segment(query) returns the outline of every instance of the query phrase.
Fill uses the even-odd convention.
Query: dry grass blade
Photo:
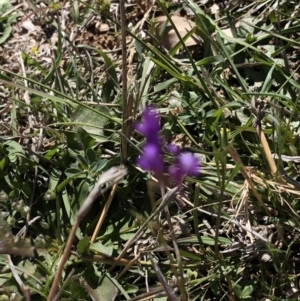
[[[265,114],[260,108],[256,109],[256,96],[254,95],[251,99],[251,110],[252,112],[255,116],[256,120],[254,125],[255,125],[256,132],[263,149],[270,168],[272,175],[276,175],[277,173],[277,167],[275,163],[268,143],[263,131],[262,132],[261,124],[261,120]],[[285,183],[280,175],[278,175],[278,181],[281,183]]]
[[[146,293],[144,293],[133,298],[128,300],[129,301],[142,301],[151,300],[155,298],[160,298],[162,293],[164,292],[164,289],[160,287],[153,289]],[[173,285],[170,287],[174,287],[177,285]]]
[[[118,184],[114,184],[109,195],[107,202],[106,202],[102,212],[99,218],[98,222],[91,239],[91,242],[94,243],[99,232],[104,221],[104,219],[109,209],[114,196],[116,191],[117,185]]]
[[[74,274],[75,273],[75,269],[72,269],[68,276],[66,278],[63,284],[59,290],[59,291],[55,297],[53,301],[55,301],[59,300],[59,298],[63,293],[65,288],[68,284],[68,282]]]
[[[140,259],[141,255],[140,253],[136,255],[135,258],[134,258],[129,262],[128,263],[122,271],[117,275],[116,280],[117,280],[122,277],[122,275],[126,273],[126,270],[127,272],[130,268],[131,267]]]
[[[174,250],[179,267],[179,271],[174,270],[174,274],[176,275],[179,288],[181,295],[181,300],[183,301],[187,300],[187,293],[184,284],[184,272],[183,272],[181,256],[176,239],[176,238],[173,226],[171,221],[171,217],[168,206],[167,205],[164,209],[169,229],[171,233],[171,238]],[[162,195],[164,194],[164,190],[161,186]]]
[[[122,86],[122,114],[123,112],[122,119],[122,134],[121,143],[122,141],[121,150],[121,157],[123,161],[127,161],[128,141],[128,136],[129,132],[128,130],[129,126],[128,121],[130,115],[129,108],[128,104],[129,100],[128,101],[127,72],[127,60],[126,25],[126,18],[125,1],[121,0],[119,2],[120,7],[121,25],[122,50],[122,81],[123,79]]]
[[[77,214],[78,219],[82,219],[87,213],[90,209],[93,203],[98,196],[109,188],[109,187],[104,188],[106,189],[101,190],[102,185],[103,185],[110,182],[115,183],[122,179],[127,173],[127,169],[123,167],[120,168],[114,167],[109,169],[109,170],[102,174],[98,182],[90,193],[89,195],[81,207]]]
[[[257,134],[262,146],[266,156],[271,172],[275,176],[277,172],[277,168],[272,156],[272,154],[270,150],[269,145],[265,136],[260,126],[256,126],[256,130]],[[280,183],[284,183],[283,178],[282,180],[281,176],[278,176],[278,180]]]
[[[123,250],[119,255],[116,262],[111,266],[110,271],[114,269],[114,268],[118,263],[119,260],[123,258],[127,251],[138,238],[143,234],[144,230],[148,227],[148,223],[160,212],[172,201],[175,199],[175,195],[179,187],[175,187],[167,192],[163,198],[161,203],[151,215],[140,228],[136,233],[125,245]]]
[[[260,195],[255,188],[251,179],[248,174],[248,173],[239,156],[237,152],[234,147],[230,146],[229,147],[229,152],[233,159],[236,164],[238,163],[241,164],[241,169],[240,169],[243,176],[247,181],[251,189],[261,206],[268,212],[269,210],[267,206],[264,203]]]
[[[103,189],[102,190],[102,185],[111,182],[115,183],[122,179],[127,173],[127,170],[124,168],[119,169],[119,168],[114,167],[102,174],[98,182],[90,193],[80,209],[77,214],[76,219],[71,232],[68,238],[65,249],[59,263],[57,271],[48,296],[48,301],[52,301],[55,296],[56,292],[62,273],[65,264],[69,256],[72,246],[73,241],[74,239],[81,220],[87,213],[90,210],[93,203],[100,194],[104,192],[111,187],[111,185]]]
[[[248,200],[249,192],[249,185],[246,179],[242,188],[242,192],[240,202],[237,207],[235,217],[236,215],[236,219],[242,210],[244,217],[244,221],[246,225],[249,229],[252,229],[251,224],[251,222],[249,216]],[[250,232],[248,233],[251,243],[255,242],[254,241],[254,239]]]
[[[274,191],[276,191],[281,194],[281,193],[285,192],[289,194],[291,193],[295,193],[295,196],[300,196],[300,192],[295,191],[291,189],[291,187],[285,184],[279,183],[275,181],[271,180],[265,180],[261,178],[262,177],[256,174],[254,172],[251,176],[251,177],[255,183],[264,187],[265,187],[268,185],[270,185]]]
[[[8,263],[9,261],[9,266],[13,275],[13,276],[19,285],[25,297],[25,299],[26,301],[30,301],[31,300],[30,296],[30,292],[28,287],[25,286],[17,272],[13,263],[10,255],[7,255]]]
[[[164,289],[169,300],[174,301],[178,301],[178,299],[175,294],[172,288],[170,287],[162,273],[155,261],[154,261],[152,257],[150,257],[151,262],[154,270],[155,271],[158,278]]]
[[[245,231],[252,234],[253,235],[261,240],[265,242],[267,242],[267,239],[266,239],[261,235],[255,231],[244,226],[240,223],[232,219],[227,218],[223,216],[220,217],[222,218],[230,222],[230,223],[239,227]],[[215,217],[219,216],[218,215],[207,211],[200,208],[196,208],[199,212],[203,213],[209,216]],[[186,202],[187,202],[187,200],[183,200]]]
[[[285,162],[289,162],[300,163],[300,156],[293,156],[281,155],[279,158],[279,155],[275,153],[274,155],[273,153],[273,158],[278,159],[280,159]]]

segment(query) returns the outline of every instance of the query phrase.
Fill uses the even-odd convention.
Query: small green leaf
[[[15,22],[16,22],[16,18],[18,14],[14,10],[12,5],[9,0],[1,0],[0,3],[0,17],[1,15],[0,23],[1,29],[0,44],[4,43],[8,38],[12,30],[12,28],[11,24]]]
[[[220,284],[219,282],[215,282],[211,285],[211,289],[212,291],[215,295],[219,295],[221,293]]]
[[[181,238],[177,240],[178,244],[186,244],[197,243],[198,241],[197,237],[190,237],[186,238]],[[215,245],[215,238],[207,236],[200,236],[201,241],[203,244],[210,245]],[[230,245],[233,243],[227,238],[223,237],[219,237],[218,240],[219,244],[223,244]]]
[[[273,10],[268,14],[269,20],[272,22],[270,23],[277,24],[278,20],[277,15],[276,17],[277,13],[274,11],[276,10]]]
[[[4,170],[5,165],[6,161],[6,158],[3,158],[0,162],[0,169],[3,170]]]
[[[108,116],[109,112],[106,108],[102,106],[98,107],[96,111],[91,111],[90,109],[83,106],[77,106],[73,113],[73,118],[76,123],[80,124],[83,129],[97,141],[99,142],[106,139],[101,138],[99,137],[103,136],[103,130],[100,128],[103,128],[107,121],[110,116]],[[87,144],[90,148],[93,144],[90,139]],[[87,149],[88,147],[84,148]]]
[[[80,254],[87,254],[89,251],[90,241],[89,237],[86,236],[84,237],[79,241],[77,245],[77,249]]]
[[[22,188],[22,192],[27,196],[25,197],[29,197],[31,195],[32,191],[32,190],[27,184],[23,184],[21,190]]]
[[[92,300],[109,301],[114,301],[118,293],[118,290],[114,283],[107,277],[109,276],[104,276],[100,284],[96,289],[92,289],[85,280],[82,285],[84,285],[86,290],[89,294],[92,299]]]
[[[90,136],[87,131],[80,127],[79,127],[77,131],[77,134],[82,145],[84,150],[86,151],[87,150],[93,146],[95,142],[95,139]]]
[[[6,25],[5,29],[3,30],[2,35],[0,38],[0,44],[3,44],[9,37],[12,30],[12,27],[10,25]]]
[[[240,285],[236,283],[233,283],[232,288],[233,286],[234,293],[238,296],[236,297],[240,298],[242,291],[242,289]]]
[[[250,296],[254,290],[253,286],[251,285],[247,286],[245,286],[241,293],[240,298],[244,299],[245,298],[250,297]]]
[[[90,148],[86,151],[86,157],[89,164],[91,165],[91,164],[96,162],[96,158],[97,156],[94,150]]]
[[[50,160],[51,160],[56,153],[57,153],[58,147],[55,147],[53,148],[47,152],[44,156],[45,159]]]
[[[78,165],[82,171],[83,170],[88,169],[89,165],[85,158],[81,155],[79,154],[77,157]]]
[[[269,114],[267,114],[266,118],[267,116],[267,120],[268,119],[272,122],[278,126],[279,126],[279,122],[278,121],[273,115]]]
[[[90,250],[97,253],[104,254],[108,256],[112,256],[113,252],[113,245],[105,246],[99,241],[99,242],[94,243],[90,245]]]
[[[13,152],[25,154],[25,153],[21,145],[15,141],[14,140],[10,140],[4,143],[4,144],[8,146],[8,150],[11,152]]]
[[[75,178],[82,177],[86,175],[87,174],[78,168],[76,168],[72,167],[74,168],[69,168],[65,170],[65,174],[67,177],[71,177]]]
[[[136,293],[139,289],[139,287],[130,283],[125,283],[125,285],[123,286],[125,290],[128,294],[132,294]],[[165,296],[164,299],[165,300],[167,300]],[[154,300],[156,300],[155,298]]]
[[[92,171],[92,172],[97,173],[102,173],[100,172],[104,169],[108,162],[108,161],[104,159],[102,160],[95,165]]]

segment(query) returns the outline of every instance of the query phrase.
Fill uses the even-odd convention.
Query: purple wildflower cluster
[[[158,111],[155,108],[147,106],[143,112],[142,117],[142,122],[135,125],[135,129],[141,133],[146,139],[146,143],[143,149],[142,155],[138,158],[137,163],[143,170],[153,171],[157,178],[161,177],[164,169],[163,146],[162,141],[159,136],[160,126]],[[195,176],[199,174],[200,164],[198,159],[190,152],[180,152],[179,148],[176,145],[170,144],[166,147],[166,151],[174,155],[174,159],[173,164],[168,167],[168,171],[171,179],[177,184],[181,184],[186,176]]]

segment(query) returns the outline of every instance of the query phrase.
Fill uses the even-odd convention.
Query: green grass
[[[299,103],[298,56],[300,23],[298,2],[288,1],[269,1],[249,1],[238,7],[222,7],[217,15],[206,13],[190,0],[183,3],[192,12],[195,26],[192,32],[203,40],[203,45],[181,47],[190,35],[178,38],[178,44],[167,52],[152,40],[142,39],[138,31],[127,27],[127,36],[133,38],[128,51],[128,100],[123,99],[121,53],[108,51],[89,45],[72,45],[64,34],[59,22],[55,24],[58,34],[58,40],[51,56],[52,64],[44,64],[32,53],[21,53],[25,71],[17,74],[4,67],[0,68],[0,82],[9,92],[7,103],[11,103],[0,144],[1,259],[0,286],[3,300],[15,294],[15,300],[50,300],[59,292],[58,300],[286,300],[298,300],[299,250],[299,190],[286,182],[280,171],[282,167],[291,178],[297,180],[298,167],[296,162],[268,161],[267,149],[279,155],[297,156],[299,147]],[[146,103],[153,104],[159,109],[163,135],[183,148],[193,151],[201,160],[201,175],[195,178],[187,178],[179,197],[158,214],[151,216],[159,204],[171,195],[163,196],[151,173],[143,172],[135,163],[144,142],[142,137],[132,129]],[[264,102],[265,116],[262,121],[262,130],[267,140],[263,141],[254,126],[250,106],[253,95]],[[68,18],[81,26],[95,6],[80,1],[72,1],[74,9]],[[36,19],[50,21],[53,15],[60,16],[62,7],[52,4],[50,11],[36,11]],[[107,176],[112,167],[126,166],[127,173],[118,178]],[[159,11],[173,22],[166,2],[156,1]],[[144,25],[150,36],[154,34],[151,13]],[[87,197],[100,180],[102,184],[100,195]],[[106,17],[119,34],[119,21],[110,15]],[[127,112],[126,124],[122,126],[124,118],[123,112]],[[121,147],[127,144],[127,154]]]

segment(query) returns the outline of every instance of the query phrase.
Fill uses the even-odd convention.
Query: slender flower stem
[[[175,235],[172,223],[168,205],[164,207],[164,209],[171,237],[174,250],[177,262],[179,269],[179,271],[174,270],[174,274],[176,275],[178,282],[179,289],[181,293],[181,300],[186,301],[187,299],[187,293],[185,289],[184,282],[184,274],[181,257]],[[164,185],[160,185],[160,186],[162,197],[165,193],[165,189]],[[171,262],[171,258],[170,256],[170,260]]]

